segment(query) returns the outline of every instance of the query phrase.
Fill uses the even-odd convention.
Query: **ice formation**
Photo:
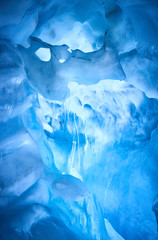
[[[0,5],[0,240],[63,240],[138,240],[156,240],[158,236],[157,230],[158,218],[158,81],[158,0],[36,0],[22,1],[12,0],[7,1],[1,0]]]

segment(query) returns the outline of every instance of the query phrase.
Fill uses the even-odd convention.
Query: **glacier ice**
[[[158,5],[157,0],[64,0],[36,0],[22,1],[11,0],[7,1],[1,0],[0,5],[0,240],[62,240],[124,240],[140,239],[145,240],[156,240],[158,236],[157,230],[158,220],[158,162],[158,83],[157,79],[158,71]]]
[[[113,228],[107,219],[103,220],[105,221],[105,226],[106,224],[107,231],[111,239],[112,240],[123,240],[123,239]]]
[[[85,54],[85,53],[79,50],[69,51],[69,47],[65,45],[59,46],[51,46],[35,38],[31,38],[30,43],[31,47],[27,48],[20,46],[18,48],[23,57],[26,73],[31,85],[35,88],[38,88],[41,94],[47,98],[57,100],[61,100],[65,99],[68,94],[68,83],[74,80],[79,83],[83,83],[84,81],[88,84],[95,83],[101,79],[109,78],[114,79],[124,79],[124,73],[115,53],[112,49],[105,50],[104,46],[99,50],[94,52]],[[36,52],[45,47],[46,52],[44,57],[47,58],[47,52],[49,48],[51,55],[50,61],[41,61]],[[99,73],[96,75],[93,73],[97,71]]]
[[[107,27],[106,24],[106,19],[104,16],[104,9],[100,6],[99,2],[94,0],[80,1],[81,0],[73,1],[66,0],[62,2],[62,4],[58,1],[53,1],[48,4],[45,7],[39,15],[39,21],[36,29],[33,35],[39,38],[45,42],[49,43],[52,45],[61,45],[65,44],[69,46],[72,50],[79,49],[85,52],[90,52],[98,49],[103,46],[104,40],[104,35]],[[87,13],[87,8],[88,10],[88,16]],[[71,38],[69,37],[71,34]]]

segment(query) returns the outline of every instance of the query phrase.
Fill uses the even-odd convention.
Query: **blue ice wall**
[[[22,1],[10,0],[0,0],[0,240],[124,240],[158,240],[157,226],[158,218],[158,68],[158,0],[35,0]]]

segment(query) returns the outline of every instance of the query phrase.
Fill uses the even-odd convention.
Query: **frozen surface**
[[[135,239],[146,240],[157,240],[158,206],[158,79],[158,4],[156,0],[61,0],[36,0],[22,1],[11,0],[7,1],[1,0],[0,5],[0,240],[7,240],[72,240],[131,240]]]

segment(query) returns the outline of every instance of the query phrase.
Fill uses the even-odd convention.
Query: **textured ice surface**
[[[46,101],[40,97],[41,110],[37,111],[39,116],[45,115],[45,119],[42,119],[48,141],[54,155],[54,159],[57,166],[61,171],[69,173],[84,180],[89,190],[95,194],[99,199],[104,211],[105,217],[108,216],[110,221],[114,227],[119,228],[126,238],[140,237],[134,231],[136,222],[141,224],[138,227],[139,231],[143,230],[147,234],[154,229],[154,220],[151,208],[155,190],[154,187],[157,176],[153,174],[156,167],[155,150],[153,150],[154,143],[152,141],[157,139],[154,133],[157,126],[158,118],[158,104],[157,100],[147,98],[142,92],[125,82],[116,80],[106,80],[87,87],[73,82],[70,86],[70,97],[62,104]],[[128,221],[128,225],[124,229],[124,222]],[[144,192],[144,188],[149,190]]]
[[[131,240],[135,239],[152,240],[157,240],[158,204],[158,162],[158,79],[158,4],[156,0],[48,0],[11,0],[7,1],[1,0],[0,5],[0,240],[62,240],[124,240]]]
[[[83,1],[77,0],[73,1],[69,0],[64,0],[61,5],[60,1],[53,1],[49,3],[39,15],[39,21],[36,29],[33,35],[39,38],[44,41],[53,45],[60,45],[64,44],[68,45],[72,50],[79,49],[85,52],[90,52],[98,49],[102,47],[104,43],[104,37],[107,26],[106,23],[106,19],[104,15],[104,9],[98,1],[92,0]]]

